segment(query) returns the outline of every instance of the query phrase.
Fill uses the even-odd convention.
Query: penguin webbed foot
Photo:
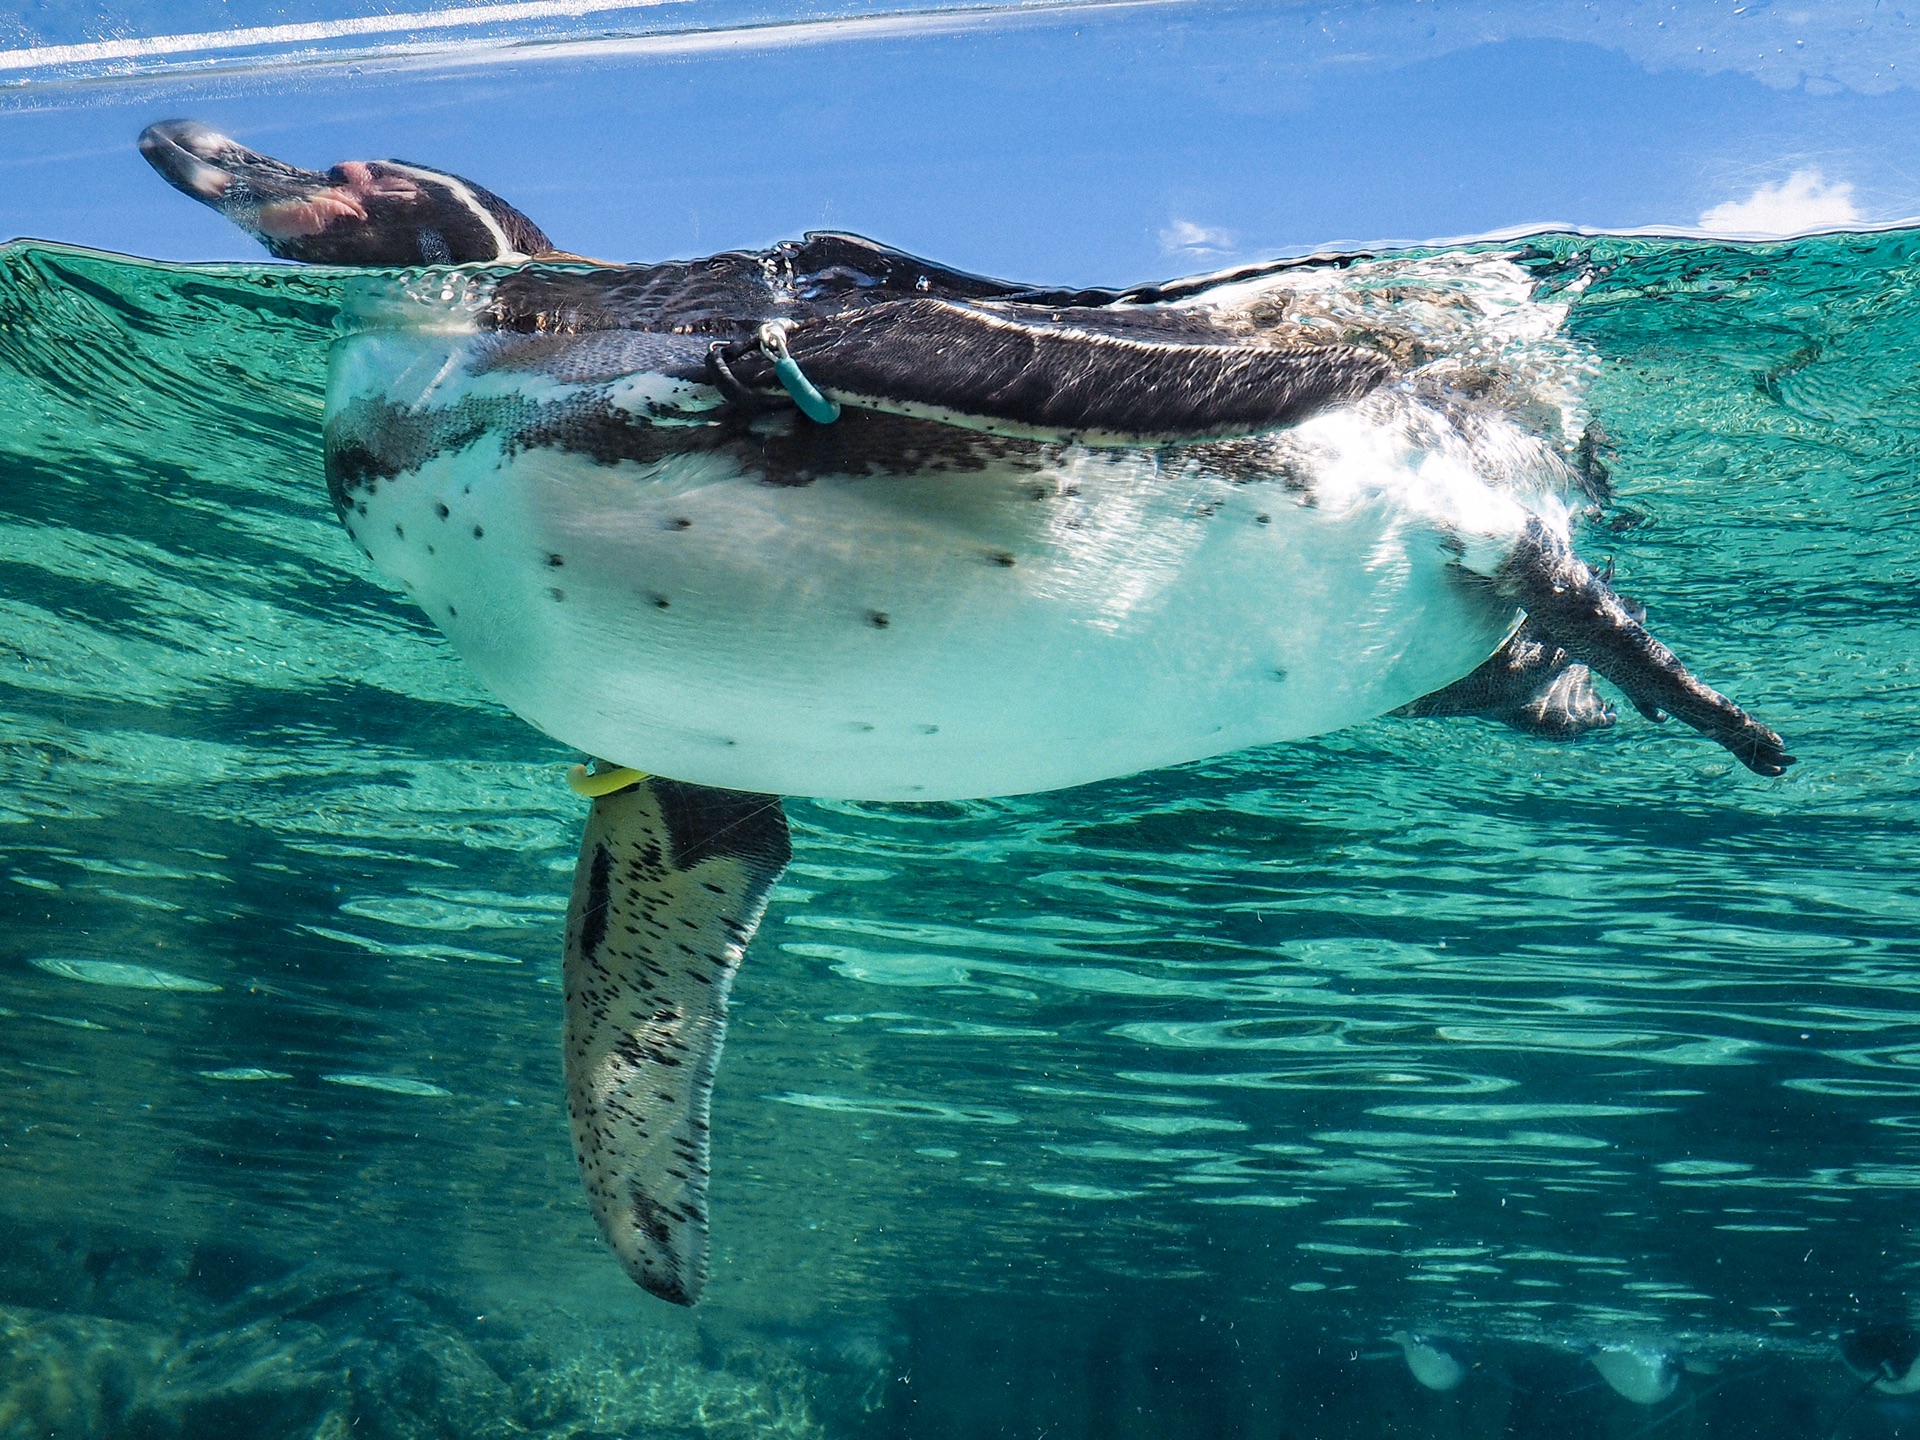
[[[1616,684],[1640,713],[1653,721],[1670,715],[1724,747],[1754,773],[1775,778],[1794,762],[1780,735],[1691,674],[1677,657],[1643,627],[1644,609],[1618,595],[1609,584],[1610,576],[1596,573],[1575,555],[1567,542],[1533,519],[1498,573],[1495,583],[1527,612],[1529,625],[1535,624],[1571,657]]]
[[[780,800],[617,771],[634,781],[595,797],[586,828],[567,919],[563,975],[566,1011],[563,1065],[575,1152],[591,1209],[610,1248],[634,1281],[659,1298],[687,1307],[697,1302],[707,1277],[709,1124],[712,1084],[724,1040],[730,984],[792,850]]]
[[[1469,675],[1394,712],[1412,718],[1471,716],[1497,721],[1534,737],[1567,740],[1615,724],[1616,709],[1594,689],[1590,668],[1576,661],[1534,621],[1528,618],[1491,657]]]
[[[1601,696],[1593,685],[1590,671],[1585,665],[1573,664],[1560,671],[1528,701],[1510,713],[1493,717],[1523,732],[1549,739],[1571,739],[1593,731],[1611,728],[1616,722],[1616,708]]]

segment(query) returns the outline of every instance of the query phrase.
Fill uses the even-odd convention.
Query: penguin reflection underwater
[[[369,277],[352,289],[332,358],[324,427],[326,483],[346,528],[379,569],[406,589],[501,700],[544,732],[601,760],[575,784],[593,799],[566,924],[564,1069],[575,1150],[598,1225],[629,1274],[658,1297],[693,1304],[707,1276],[708,1107],[730,982],[791,851],[779,795],[906,801],[1005,795],[1064,787],[1335,729],[1390,712],[1488,715],[1545,735],[1572,735],[1613,723],[1589,666],[1652,718],[1673,715],[1767,777],[1793,763],[1778,735],[1692,675],[1570,546],[1568,508],[1586,362],[1513,254],[1315,257],[1129,290],[1034,289],[961,273],[846,234],[816,233],[757,252],[621,267],[558,252],[531,220],[475,183],[392,160],[302,171],[189,121],[150,127],[140,147],[161,175],[291,260],[369,267],[472,266]]]

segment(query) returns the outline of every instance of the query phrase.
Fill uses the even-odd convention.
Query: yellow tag
[[[617,767],[598,773],[589,772],[585,765],[575,764],[569,771],[566,778],[568,786],[576,793],[590,799],[599,798],[631,786],[649,777],[646,773],[626,767]]]

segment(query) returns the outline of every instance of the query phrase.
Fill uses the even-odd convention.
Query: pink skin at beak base
[[[368,218],[367,199],[417,195],[419,186],[405,176],[376,176],[365,162],[353,161],[336,165],[331,173],[341,183],[303,198],[272,201],[259,207],[253,226],[262,236],[281,240],[317,235],[339,221],[365,222]]]

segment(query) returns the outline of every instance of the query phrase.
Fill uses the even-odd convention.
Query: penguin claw
[[[1765,777],[1776,778],[1797,761],[1796,757],[1787,753],[1782,736],[1727,701],[1727,713],[1715,715],[1710,723],[1696,723],[1696,728],[1718,743],[1750,770]]]

